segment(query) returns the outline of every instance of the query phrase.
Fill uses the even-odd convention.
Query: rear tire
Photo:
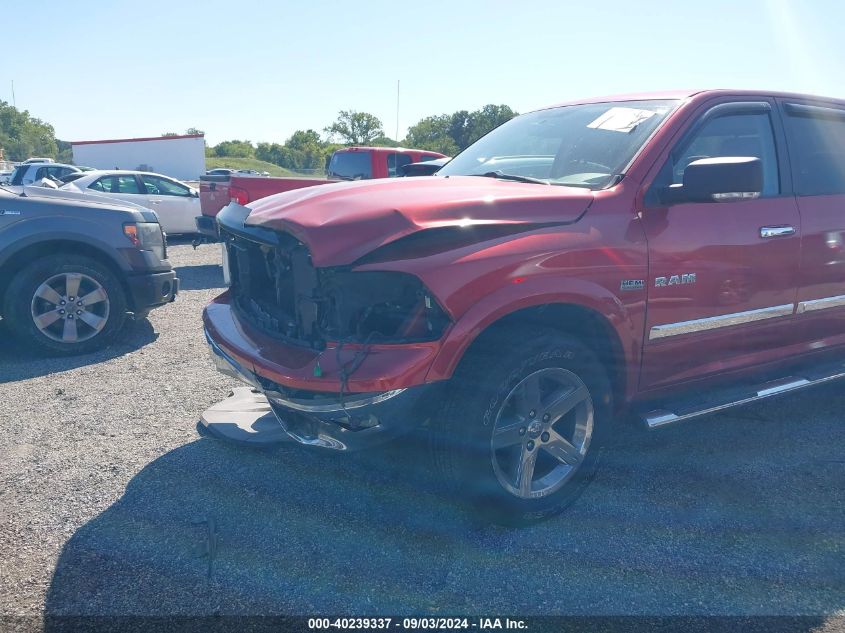
[[[433,463],[452,490],[469,497],[487,520],[506,525],[526,525],[554,516],[574,502],[589,484],[598,469],[601,452],[610,434],[612,394],[605,370],[594,353],[577,340],[546,327],[507,327],[485,335],[469,351],[454,375],[443,411],[432,420],[430,432]]]
[[[31,263],[18,272],[9,286],[5,295],[3,313],[11,331],[24,346],[45,354],[64,355],[88,353],[108,345],[122,328],[126,318],[126,297],[120,282],[108,268],[94,259],[79,255],[58,254],[41,258]]]

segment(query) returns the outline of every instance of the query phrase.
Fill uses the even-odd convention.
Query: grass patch
[[[284,177],[292,177],[315,176],[312,174],[300,174],[271,163],[252,158],[212,157],[206,157],[206,170],[217,168],[244,169],[251,169],[260,172],[268,172],[271,176]]]

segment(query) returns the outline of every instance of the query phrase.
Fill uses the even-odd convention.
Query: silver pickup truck
[[[83,200],[67,193],[36,187],[12,188],[0,187],[0,316],[7,332],[21,345],[48,354],[73,354],[90,352],[109,344],[121,331],[128,314],[144,319],[151,309],[174,300],[178,290],[178,280],[167,258],[165,236],[154,212],[134,205],[108,200],[99,201]]]

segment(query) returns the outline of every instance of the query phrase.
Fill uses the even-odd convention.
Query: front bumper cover
[[[437,384],[419,386],[382,392],[346,395],[300,391],[292,392],[257,375],[217,345],[206,330],[205,335],[218,371],[247,383],[251,388],[235,389],[226,400],[211,407],[202,414],[198,428],[201,433],[247,444],[269,444],[291,442],[339,451],[356,451],[374,446],[410,432],[429,416],[428,404],[437,398],[422,398],[430,390],[439,388]]]
[[[137,312],[143,312],[149,309],[174,301],[178,293],[179,287],[179,281],[174,271],[147,274],[128,277],[127,282],[130,294],[132,308]]]

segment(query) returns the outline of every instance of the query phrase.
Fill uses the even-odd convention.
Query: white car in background
[[[197,190],[177,180],[158,174],[144,172],[120,170],[96,170],[88,172],[61,187],[59,191],[70,191],[100,197],[115,198],[149,208],[156,212],[163,230],[169,235],[196,233],[195,218],[201,214],[198,194]]]
[[[21,186],[37,184],[43,179],[53,180],[57,180],[71,173],[76,173],[81,171],[77,166],[52,162],[35,163],[26,161],[17,166],[9,178],[9,184],[16,186]]]

